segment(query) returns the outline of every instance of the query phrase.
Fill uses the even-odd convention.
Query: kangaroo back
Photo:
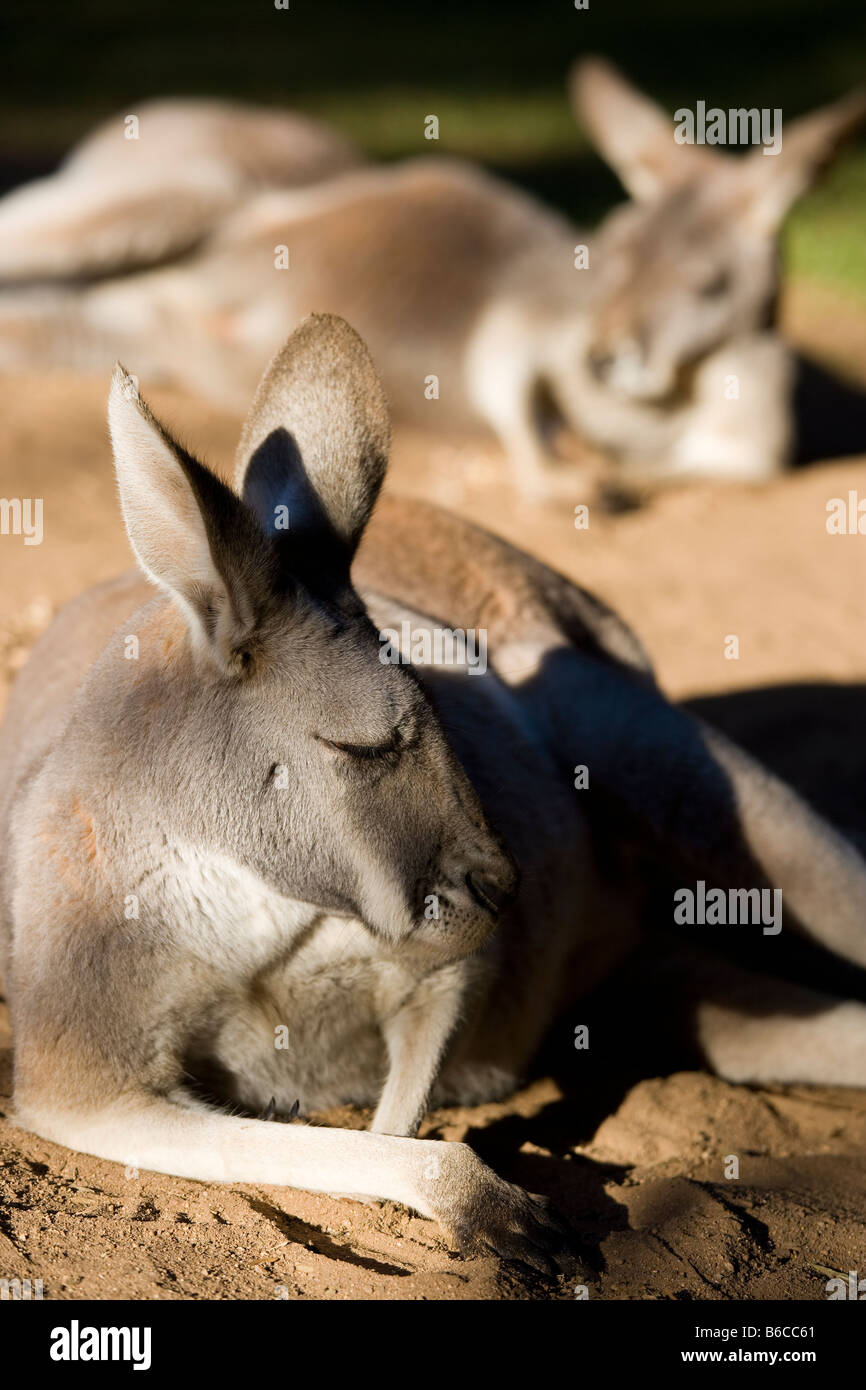
[[[187,254],[212,234],[224,216],[261,188],[302,186],[326,179],[361,162],[350,142],[321,122],[291,113],[224,102],[177,99],[142,103],[134,112],[112,116],[72,151],[57,173],[15,190],[0,201],[0,284],[114,275]]]

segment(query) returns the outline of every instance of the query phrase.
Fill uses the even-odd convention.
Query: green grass
[[[568,107],[564,91],[522,90],[517,94],[465,94],[432,87],[416,89],[384,87],[360,96],[328,93],[314,95],[305,105],[351,133],[356,140],[375,157],[392,158],[438,150],[497,164],[519,164],[568,157],[584,146]],[[429,113],[439,117],[439,143],[424,139],[424,119]]]
[[[805,199],[790,217],[785,236],[786,264],[791,275],[827,282],[866,297],[866,151],[859,150],[849,155],[832,170],[823,184]]]
[[[511,94],[468,94],[428,85],[415,88],[387,85],[356,91],[321,90],[305,94],[292,105],[327,120],[345,131],[373,157],[389,159],[438,150],[495,163],[525,163],[569,156],[586,146],[570,113],[564,91],[539,89]],[[135,100],[119,105],[93,100],[78,104],[36,105],[9,102],[0,95],[0,149],[34,157],[52,158],[99,122],[119,110],[135,112]],[[434,113],[440,121],[439,143],[424,139],[424,119]],[[267,104],[280,104],[276,98],[258,93],[252,98]]]

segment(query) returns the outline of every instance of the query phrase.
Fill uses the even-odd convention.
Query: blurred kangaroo
[[[302,186],[324,179],[362,162],[349,142],[322,122],[295,114],[227,102],[177,99],[143,103],[128,117],[119,114],[103,123],[79,145],[53,174],[11,191],[0,203],[0,283],[72,279],[121,273],[188,254],[209,236],[222,219],[263,188]]]
[[[635,200],[611,215],[588,242],[566,220],[522,192],[468,165],[433,158],[350,171],[309,188],[252,193],[240,116],[236,141],[230,141],[231,117],[221,112],[219,152],[194,179],[171,151],[171,129],[177,127],[179,148],[200,142],[199,123],[188,137],[182,108],[164,108],[154,137],[142,115],[140,142],[125,141],[120,119],[85,144],[58,178],[0,201],[0,272],[7,282],[85,272],[115,272],[140,262],[200,244],[199,251],[168,267],[100,284],[0,294],[0,364],[106,366],[117,355],[128,355],[148,378],[169,375],[242,408],[268,359],[292,325],[312,310],[332,309],[357,325],[377,358],[393,407],[405,418],[460,427],[484,424],[497,434],[514,463],[518,485],[529,495],[574,494],[575,475],[557,468],[551,437],[558,421],[628,463],[623,475],[642,481],[702,473],[760,479],[784,465],[791,447],[791,363],[771,327],[777,287],[778,233],[784,215],[866,113],[860,93],[785,127],[781,153],[734,159],[703,146],[678,145],[671,119],[601,60],[585,60],[572,74],[572,96],[581,119]],[[255,168],[275,183],[299,180],[277,177],[293,128],[270,116],[278,132]],[[345,156],[317,131],[313,165]],[[141,191],[136,195],[136,164],[151,137],[156,144]],[[576,269],[576,248],[588,244],[589,269]],[[263,116],[250,114],[253,134]]]
[[[390,425],[383,391],[363,342],[341,319],[316,315],[299,326],[266,372],[239,440],[236,492],[181,447],[147,409],[131,376],[117,367],[108,406],[121,506],[140,571],[97,586],[64,608],[17,679],[0,736],[0,944],[15,1038],[15,1113],[25,1128],[80,1151],[194,1179],[268,1183],[399,1201],[438,1221],[464,1249],[487,1248],[546,1270],[568,1264],[567,1236],[543,1203],[497,1177],[467,1145],[414,1138],[430,1103],[494,1100],[516,1087],[555,1016],[611,969],[635,942],[645,889],[634,846],[679,874],[783,890],[788,925],[860,966],[866,965],[866,864],[790,790],[734,746],[663,699],[634,634],[599,601],[497,538],[429,505],[384,498],[371,518],[386,467]],[[699,1040],[712,1066],[732,1080],[861,1084],[866,1074],[866,1008],[726,966],[700,977]],[[476,630],[489,641],[488,669],[394,662],[381,633]],[[299,1098],[305,1111],[344,1102],[376,1106],[370,1132],[268,1122],[255,1113],[291,1115]],[[587,765],[591,787],[575,790],[575,764]],[[235,1113],[206,1101],[205,1082]]]

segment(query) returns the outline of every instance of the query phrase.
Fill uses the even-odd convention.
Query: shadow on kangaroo
[[[149,411],[132,376],[116,368],[108,411],[123,517],[140,569],[82,594],[60,613],[17,678],[0,737],[3,974],[13,1016],[16,1119],[47,1139],[115,1161],[205,1181],[258,1182],[398,1201],[434,1220],[465,1251],[484,1247],[544,1270],[569,1263],[568,1236],[544,1203],[498,1177],[469,1146],[414,1137],[429,1105],[504,1097],[519,1084],[555,1018],[626,958],[638,941],[649,858],[681,885],[781,889],[787,929],[859,966],[866,964],[866,865],[852,847],[786,786],[726,739],[663,698],[635,635],[598,600],[498,538],[428,504],[377,498],[386,469],[390,417],[367,347],[344,321],[324,314],[304,321],[266,371],[240,439],[235,491],[179,445]],[[727,963],[694,970],[696,1031],[708,1063],[730,1080],[861,1084],[866,1066],[866,1008]],[[487,635],[487,670],[383,661],[381,631],[473,630]],[[344,1102],[376,1107],[369,1132],[270,1122],[255,1113],[290,1114],[297,1098],[304,1112]],[[191,1083],[216,1076],[234,1113],[208,1104]]]

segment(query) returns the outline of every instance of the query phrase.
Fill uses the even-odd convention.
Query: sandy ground
[[[676,698],[700,697],[707,713],[782,770],[842,825],[863,836],[863,684],[866,680],[866,541],[826,534],[826,501],[866,487],[866,460],[816,466],[760,488],[708,486],[663,494],[641,510],[613,517],[593,511],[589,531],[575,531],[569,508],[534,509],[515,502],[498,455],[486,441],[438,441],[400,432],[389,486],[447,503],[522,544],[603,596],[631,622],[653,655],[665,688]],[[730,1086],[698,1071],[640,1069],[639,1060],[602,1074],[575,1052],[504,1104],[432,1113],[423,1132],[472,1142],[503,1175],[550,1196],[572,1223],[596,1275],[593,1298],[824,1298],[828,1270],[866,1269],[866,1092],[800,1088],[749,1089]],[[0,1009],[0,1277],[42,1278],[45,1298],[574,1298],[574,1285],[549,1283],[489,1258],[463,1260],[449,1250],[435,1226],[392,1204],[362,1204],[276,1188],[211,1186],[131,1171],[34,1139],[9,1121],[11,1045],[5,1012]],[[31,376],[0,379],[0,495],[45,498],[45,542],[26,548],[19,537],[0,537],[0,694],[25,659],[29,646],[63,600],[130,563],[114,494],[104,419],[105,381],[64,375],[44,383]],[[866,369],[866,318],[826,294],[794,298],[788,307],[791,332],[827,356]],[[177,391],[151,391],[154,407],[211,463],[228,466],[239,422]],[[362,1127],[368,1116],[348,1110],[315,1119]],[[739,1179],[725,1177],[725,1155],[740,1156]],[[739,658],[724,655],[728,637],[739,638]]]

